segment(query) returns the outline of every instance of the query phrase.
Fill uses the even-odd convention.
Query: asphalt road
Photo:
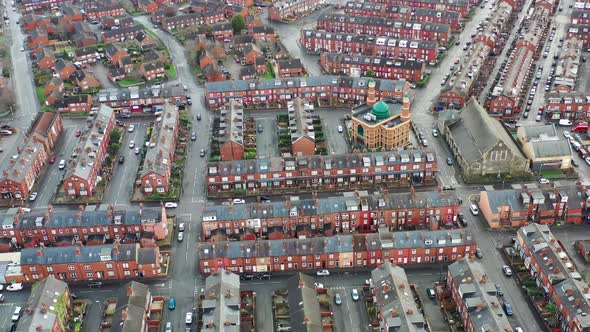
[[[254,115],[256,130],[256,138],[257,158],[262,159],[280,156],[280,151],[278,145],[279,142],[277,129],[276,112],[270,113],[259,113]],[[257,130],[261,126],[262,131]]]

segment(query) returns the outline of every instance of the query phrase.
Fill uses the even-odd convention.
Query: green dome
[[[390,115],[389,107],[385,102],[381,101],[380,101],[375,104],[374,104],[372,108],[372,112],[376,117],[379,120],[385,119],[389,117]]]

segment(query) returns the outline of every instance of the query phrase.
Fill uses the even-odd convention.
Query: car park
[[[325,269],[323,269],[316,272],[317,277],[318,276],[329,276],[330,274],[329,270]]]
[[[507,276],[511,276],[512,274],[512,272],[509,266],[505,265],[503,265],[502,268],[503,273]]]
[[[353,288],[351,292],[352,299],[355,301],[358,301],[360,298],[358,290],[355,288]]]

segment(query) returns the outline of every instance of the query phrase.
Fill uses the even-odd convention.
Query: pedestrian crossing
[[[7,307],[16,306],[20,306],[25,304],[25,302],[15,302],[11,303],[0,303],[0,307]]]

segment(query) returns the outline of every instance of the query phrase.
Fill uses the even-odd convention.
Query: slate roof
[[[293,100],[287,102],[288,113],[289,117],[289,129],[292,143],[294,143],[298,140],[305,137],[315,142],[315,134],[309,108],[308,103],[301,98],[296,98]]]
[[[448,267],[449,273],[452,279],[451,281],[462,297],[464,306],[471,322],[474,331],[514,331],[505,313],[497,296],[497,290],[495,285],[489,278],[482,264],[466,257],[460,260],[452,264]]]
[[[74,52],[77,57],[79,57],[97,54],[97,48],[94,46],[89,46],[87,47],[76,48],[74,51]]]
[[[219,131],[220,143],[225,143],[231,141],[243,145],[244,116],[244,112],[242,104],[239,101],[231,100],[220,109],[220,127]]]
[[[179,115],[175,106],[167,102],[163,108],[160,122],[156,123],[150,139],[144,161],[144,166],[140,174],[142,178],[150,173],[154,173],[166,176],[169,172],[173,161],[173,147],[176,142],[175,129],[178,125]]]
[[[320,21],[336,22],[343,27],[349,24],[360,25],[371,27],[389,27],[397,29],[402,29],[419,30],[438,33],[450,33],[450,25],[440,23],[412,22],[381,17],[367,16],[356,16],[348,14],[336,14],[326,13],[318,16],[318,25]],[[347,28],[334,27],[338,30],[343,30]]]
[[[55,264],[84,263],[99,262],[107,260],[118,261],[136,261],[139,244],[119,244],[119,253],[115,252],[114,248],[118,244],[110,244],[108,245],[86,246],[71,246],[57,247],[35,248],[29,248],[21,250],[21,265],[40,265]],[[76,252],[79,248],[79,254]]]
[[[378,303],[378,310],[384,318],[380,322],[382,331],[411,332],[423,332],[426,324],[425,318],[420,312],[416,303],[405,272],[401,267],[395,266],[389,262],[386,262],[371,272],[371,276],[374,293]]]
[[[389,249],[439,248],[448,246],[449,238],[452,244],[468,246],[476,243],[469,232],[457,229],[434,231],[417,231],[399,232],[393,233],[380,228],[379,234],[341,235],[326,237],[317,237],[302,239],[267,240],[251,241],[230,241],[200,243],[198,250],[199,257],[204,259],[223,258],[279,257],[285,255],[292,256],[314,254],[326,254],[348,252],[352,252],[359,247],[359,242],[376,249],[374,250]]]
[[[293,331],[322,331],[322,322],[320,306],[313,277],[302,273],[298,273],[290,278],[287,283],[287,301],[289,304],[289,315],[290,325]],[[305,324],[306,319],[309,321]]]
[[[445,122],[449,129],[454,141],[457,146],[460,153],[466,161],[473,162],[482,158],[485,153],[500,141],[512,150],[517,155],[522,154],[499,121],[489,116],[485,109],[481,106],[475,98],[471,98],[465,105],[459,114],[459,119],[450,120]],[[447,110],[446,112],[454,113],[454,110]]]
[[[303,67],[301,63],[300,59],[285,59],[281,60],[278,60],[278,65],[279,69],[302,69]]]
[[[109,106],[101,105],[99,109],[95,120],[91,127],[84,131],[80,137],[80,140],[72,153],[70,162],[68,164],[66,173],[64,177],[66,179],[72,176],[76,176],[83,179],[88,179],[92,168],[91,162],[102,163],[102,160],[95,160],[97,148],[103,139],[108,139],[104,136],[109,134],[105,132],[105,130],[107,125],[114,116],[114,112]]]
[[[59,305],[66,305],[70,302],[67,292],[68,286],[65,282],[58,280],[53,277],[47,277],[40,282],[32,291],[26,305],[32,310],[31,314],[23,313],[16,329],[17,332],[26,332],[35,331],[50,332],[58,319],[57,313],[61,310],[68,309],[64,308],[59,308]],[[42,312],[47,309],[46,313]]]
[[[254,38],[250,35],[246,34],[247,35],[240,35],[234,36],[234,45],[237,44],[250,44],[254,42]]]
[[[240,70],[240,77],[247,77],[251,76],[256,75],[256,70],[254,66],[253,65],[249,65],[247,66],[243,66]]]
[[[202,317],[203,325],[200,331],[205,332],[215,332],[219,331],[236,332],[240,332],[240,283],[239,276],[224,270],[220,270],[206,278],[205,283],[205,297],[202,301],[202,308],[203,312]],[[207,327],[210,322],[214,323],[212,327]],[[230,321],[231,325],[225,323]]]
[[[359,44],[365,44],[370,45],[378,43],[392,47],[425,49],[438,49],[438,45],[435,41],[431,41],[414,39],[402,39],[386,37],[378,37],[367,35],[352,33],[334,33],[320,30],[302,29],[301,34],[302,36],[318,38],[324,40],[332,40],[352,42]]]
[[[589,286],[586,282],[572,278],[569,278],[558,284],[554,288],[555,291],[554,296],[560,298],[560,302],[570,318],[575,318],[578,322],[581,330],[585,330],[590,329],[590,303],[590,295]]]
[[[29,172],[33,166],[36,160],[40,158],[39,155],[45,152],[43,144],[35,140],[30,135],[26,140],[24,145],[19,146],[23,149],[20,153],[10,156],[10,161],[7,167],[3,168],[0,177],[0,181],[9,180],[17,183],[21,183],[29,179],[30,174]],[[24,195],[28,193],[20,193]]]
[[[147,322],[145,322],[144,317],[145,312],[149,310],[149,306],[151,301],[151,295],[148,286],[135,281],[131,281],[118,289],[117,294],[117,299],[115,312],[112,318],[111,331],[116,332],[131,332],[142,331]],[[124,310],[126,311],[126,319],[123,319],[122,315]]]
[[[391,68],[397,67],[398,68],[412,70],[420,70],[424,67],[424,63],[419,61],[399,58],[398,59],[394,59],[386,57],[373,56],[353,55],[332,52],[325,54],[329,62],[359,65],[382,66],[382,67]]]

